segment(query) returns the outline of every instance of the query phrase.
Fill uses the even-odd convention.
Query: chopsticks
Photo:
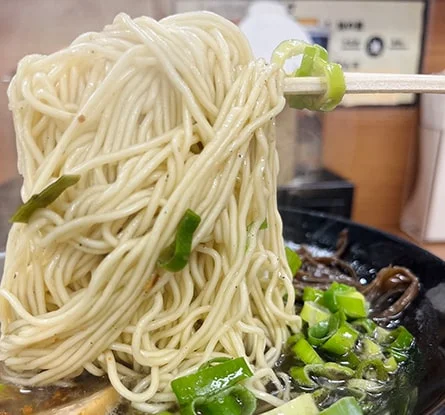
[[[351,73],[345,72],[346,89],[346,93],[351,94],[378,93],[430,93],[445,94],[445,75],[423,75],[401,74],[365,73]],[[305,77],[295,78],[289,77],[284,79],[284,95],[317,95],[325,92],[325,83],[323,78],[311,77]]]

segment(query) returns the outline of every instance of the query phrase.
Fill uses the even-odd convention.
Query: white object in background
[[[445,242],[445,236],[445,117],[445,96],[429,94],[424,94],[421,99],[421,121],[417,177],[414,189],[404,208],[401,219],[401,229],[419,241],[432,242]]]
[[[312,43],[311,39],[305,30],[296,21],[296,19],[289,14],[286,6],[276,1],[256,1],[250,4],[246,17],[239,22],[239,27],[249,40],[253,53],[256,58],[262,58],[269,62],[273,51],[282,41],[290,39],[297,39]],[[289,71],[295,70],[299,63],[295,62],[290,62],[285,68]]]

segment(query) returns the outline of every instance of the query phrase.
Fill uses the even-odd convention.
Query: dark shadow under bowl
[[[419,398],[416,414],[440,415],[445,413],[445,262],[417,246],[404,240],[369,227],[363,226],[348,220],[328,215],[295,209],[281,209],[285,240],[312,245],[333,251],[340,231],[347,228],[349,232],[349,247],[344,257],[345,260],[351,263],[360,278],[371,280],[379,269],[392,264],[407,267],[415,273],[421,282],[421,293],[404,315],[402,322],[415,336],[424,359],[424,372],[419,374]]]

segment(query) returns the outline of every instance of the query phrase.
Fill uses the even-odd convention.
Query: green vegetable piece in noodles
[[[323,321],[328,321],[332,314],[325,308],[317,303],[310,301],[306,301],[304,304],[302,309],[300,313],[300,317],[311,327]]]
[[[191,210],[188,209],[179,223],[176,234],[175,241],[168,247],[162,251],[159,260],[159,266],[171,272],[177,272],[184,268],[187,264],[191,251],[193,235],[201,221],[201,217]]]
[[[299,255],[294,251],[288,247],[286,247],[285,250],[287,261],[289,265],[292,275],[293,277],[300,268],[302,264],[302,261]]]
[[[322,349],[334,354],[339,355],[343,355],[347,353],[353,349],[358,338],[359,333],[349,325],[346,323],[339,327],[339,328],[335,334],[333,335],[323,344]]]
[[[305,287],[304,286],[303,295],[303,301],[308,301],[319,302],[323,297],[323,291],[309,286]]]
[[[19,207],[10,220],[11,223],[28,223],[31,217],[35,212],[37,210],[46,207],[56,200],[66,189],[76,184],[80,179],[80,175],[63,175],[53,183],[47,187],[41,192],[32,196],[28,201]]]
[[[268,224],[267,219],[265,219],[260,226],[259,230],[260,228],[260,230],[264,230],[268,228]]]
[[[320,364],[324,363],[323,359],[319,355],[308,342],[308,341],[302,338],[291,348],[296,357],[306,364]]]

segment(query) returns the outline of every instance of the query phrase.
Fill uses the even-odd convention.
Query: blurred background
[[[332,60],[341,63],[346,71],[409,73],[435,73],[445,69],[445,0],[372,0],[312,0],[274,1],[258,6],[257,2],[246,0],[125,0],[0,0],[0,49],[0,213],[18,201],[16,161],[13,125],[7,105],[6,91],[19,59],[30,53],[50,53],[66,45],[82,32],[98,30],[111,21],[118,12],[123,11],[133,16],[146,15],[159,19],[171,13],[198,10],[212,10],[239,24],[251,41],[255,55],[268,58],[270,45],[290,37],[303,38],[326,47]],[[349,217],[356,221],[413,239],[445,258],[445,223],[441,214],[445,209],[445,146],[441,146],[443,124],[442,97],[391,94],[348,97],[340,108],[325,114],[285,110],[278,120],[278,138],[281,163],[279,198],[281,204],[304,207]]]

